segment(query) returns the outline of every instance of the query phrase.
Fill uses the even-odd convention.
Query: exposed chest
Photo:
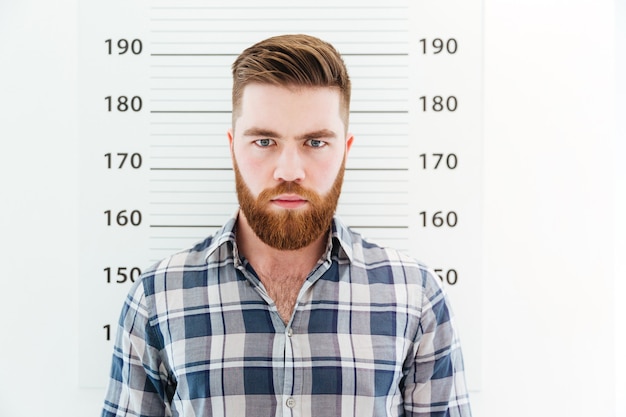
[[[288,323],[292,315],[300,292],[308,274],[300,271],[293,271],[291,272],[282,270],[269,273],[260,273],[259,277],[268,295],[274,303],[283,322]]]

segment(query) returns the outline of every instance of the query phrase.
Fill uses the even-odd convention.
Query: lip
[[[273,204],[283,208],[288,208],[290,209],[302,207],[308,203],[308,201],[302,197],[298,195],[288,194],[284,194],[276,197],[271,200]]]

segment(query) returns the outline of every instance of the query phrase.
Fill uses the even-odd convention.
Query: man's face
[[[300,88],[294,89],[262,84],[252,84],[245,87],[241,103],[240,117],[235,121],[234,132],[229,132],[229,138],[234,165],[238,197],[242,212],[251,228],[267,244],[280,250],[295,250],[307,246],[328,230],[337,205],[343,179],[345,158],[354,138],[346,135],[344,124],[340,116],[340,92],[333,88]]]

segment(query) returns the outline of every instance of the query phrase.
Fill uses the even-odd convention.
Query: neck
[[[254,232],[248,223],[244,214],[240,211],[238,216],[237,225],[237,234],[236,239],[239,251],[258,272],[263,271],[287,268],[294,271],[305,271],[306,275],[312,270],[326,249],[327,234],[325,233],[310,244],[300,249],[294,250],[280,250],[272,247],[263,242]]]

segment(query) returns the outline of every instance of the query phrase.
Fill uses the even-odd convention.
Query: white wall
[[[77,390],[78,269],[77,264],[77,169],[78,145],[76,113],[76,24],[77,0],[48,2],[43,0],[1,0],[0,5],[0,177],[1,184],[0,226],[0,257],[2,264],[0,275],[0,417],[43,416],[80,416],[97,415],[102,394]]]
[[[615,324],[616,340],[616,389],[617,397],[616,416],[626,416],[626,358],[623,353],[626,349],[626,294],[626,243],[626,219],[622,213],[626,213],[626,165],[623,160],[626,154],[626,84],[626,63],[626,0],[617,0],[616,5],[616,42],[617,80],[616,115],[617,123],[616,147],[614,153],[614,164],[616,175],[619,180],[614,183],[615,197],[614,215],[615,221],[614,251],[615,257],[615,298],[616,320]]]
[[[612,255],[615,248],[623,256],[625,226],[614,232],[612,208],[613,191],[624,208],[624,168],[615,169],[623,182],[614,182],[613,161],[623,164],[624,136],[614,142],[614,3],[606,0],[534,1],[485,0],[485,254],[483,391],[475,396],[475,415],[492,417],[539,416],[625,416],[623,404],[615,406],[615,367],[618,361],[622,375],[626,369],[613,348],[618,341],[623,346],[624,308],[616,321],[614,289],[624,292],[624,285],[614,279],[613,267],[623,276],[623,263]],[[78,325],[77,210],[78,143],[76,114],[76,0],[1,0],[0,5],[0,104],[1,258],[4,264],[0,273],[0,417],[98,415],[102,391],[77,389],[77,339]]]
[[[608,1],[523,1],[485,0],[485,128],[485,204],[486,240],[484,388],[480,405],[486,416],[614,416],[613,254],[612,178],[614,116],[613,3]]]

